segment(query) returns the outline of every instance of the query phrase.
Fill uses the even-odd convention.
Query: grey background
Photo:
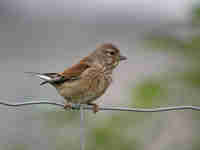
[[[191,0],[167,0],[169,1],[151,0],[117,1],[111,0],[107,1],[93,0],[83,1],[79,0],[73,2],[61,0],[54,1],[48,0],[0,0],[0,68],[1,72],[0,77],[0,99],[12,102],[18,102],[34,100],[40,100],[40,98],[46,98],[53,101],[64,101],[51,86],[39,87],[40,80],[29,76],[23,73],[27,71],[44,72],[58,72],[75,63],[80,59],[95,49],[96,45],[105,42],[112,42],[118,46],[124,55],[128,56],[128,61],[121,64],[114,73],[114,82],[107,92],[100,100],[102,104],[125,105],[129,105],[129,88],[134,86],[134,83],[136,83],[152,74],[158,74],[169,69],[181,69],[184,65],[181,60],[180,56],[173,56],[166,53],[154,53],[150,48],[144,47],[141,40],[144,33],[150,32],[157,28],[161,29],[172,24],[184,24],[187,20],[192,2]],[[14,149],[16,145],[24,144],[27,149],[55,149],[53,143],[58,136],[61,137],[69,133],[70,137],[67,142],[71,142],[71,146],[78,147],[77,142],[79,138],[79,124],[72,126],[66,122],[61,124],[62,128],[55,128],[46,124],[47,118],[42,112],[56,112],[61,110],[47,106],[36,106],[17,109],[12,109],[0,106],[0,116],[1,120],[0,125],[0,144],[1,149],[9,150]],[[52,124],[57,123],[57,115],[50,118]],[[103,113],[91,117],[95,120],[100,119]]]

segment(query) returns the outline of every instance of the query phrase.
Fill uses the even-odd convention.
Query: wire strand
[[[84,150],[85,148],[85,125],[84,127],[85,123],[85,113],[83,107],[84,107],[83,104],[80,108],[80,150]]]
[[[99,106],[99,110],[102,111],[123,111],[140,112],[161,112],[168,111],[185,110],[189,110],[200,111],[200,107],[196,106],[176,106],[168,107],[150,108],[135,108],[125,107],[107,106]],[[33,101],[18,103],[12,103],[4,101],[0,101],[0,105],[2,105],[12,107],[19,107],[31,105],[46,104],[53,105],[64,108],[64,104],[55,102],[47,101]],[[92,106],[86,105],[84,105],[83,108],[85,110],[91,110],[93,109]],[[72,109],[76,110],[80,110],[80,105],[72,105]]]

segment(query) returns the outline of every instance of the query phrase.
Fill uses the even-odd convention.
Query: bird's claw
[[[64,109],[72,109],[72,104],[68,103],[66,104],[64,104]]]
[[[93,110],[92,108],[93,112],[94,113],[96,114],[99,110],[99,106],[96,104],[92,104],[93,106]]]

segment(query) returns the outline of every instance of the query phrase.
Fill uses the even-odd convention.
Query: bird
[[[127,59],[127,56],[122,55],[118,47],[111,43],[103,43],[96,47],[96,49],[87,56],[82,58],[79,62],[66,69],[62,72],[54,73],[45,73],[29,72],[25,72],[37,76],[44,81],[39,85],[49,84],[56,88],[58,92],[65,100],[64,109],[72,108],[72,104],[83,104],[92,105],[92,109],[94,113],[99,112],[99,106],[94,102],[103,95],[111,84],[113,79],[112,74],[113,76],[113,71],[118,65],[122,61]]]

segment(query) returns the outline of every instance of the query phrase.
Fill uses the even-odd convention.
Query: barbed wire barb
[[[133,108],[127,107],[109,106],[101,105],[100,107],[99,105],[99,110],[102,111],[108,110],[109,111],[122,111],[139,112],[161,112],[168,111],[185,110],[189,110],[200,111],[200,107],[198,106],[176,106],[168,107],[150,108]],[[53,105],[64,108],[64,104],[55,102],[47,101],[33,101],[17,103],[12,103],[4,101],[0,101],[0,105],[2,105],[12,107],[19,107],[31,105],[46,104]],[[84,105],[82,106],[84,110],[91,110],[93,109],[92,106],[86,105]],[[72,109],[76,110],[80,110],[80,105],[72,105]]]

